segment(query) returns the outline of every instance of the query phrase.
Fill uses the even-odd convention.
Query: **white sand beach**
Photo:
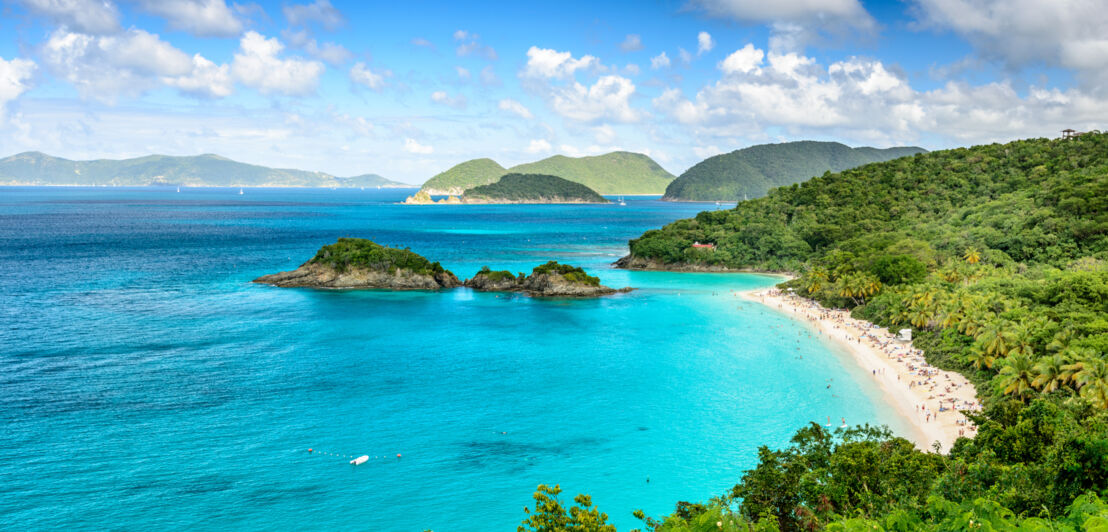
[[[933,442],[939,442],[943,453],[948,452],[959,436],[973,437],[976,428],[960,411],[981,409],[975,389],[965,377],[957,373],[940,370],[927,364],[922,353],[908,342],[898,340],[893,333],[870,323],[850,317],[849,311],[827,309],[810,300],[775,289],[764,289],[735,293],[747,300],[764,304],[813,325],[820,334],[840,344],[850,353],[857,364],[873,377],[893,407],[916,428],[916,434],[902,435],[915,442],[921,450],[933,450]]]

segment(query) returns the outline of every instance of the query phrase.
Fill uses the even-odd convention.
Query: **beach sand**
[[[940,442],[940,452],[947,453],[960,435],[971,437],[975,434],[975,427],[960,411],[981,409],[974,386],[962,375],[932,367],[925,362],[922,352],[907,342],[900,341],[889,331],[864,321],[851,318],[848,311],[827,309],[810,300],[773,289],[735,293],[746,300],[763,304],[812,325],[820,334],[844,347],[852,356],[853,360],[875,380],[891,405],[915,428],[915,434],[903,435],[922,450],[932,451],[934,442]]]

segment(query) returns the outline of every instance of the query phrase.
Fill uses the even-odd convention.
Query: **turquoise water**
[[[623,531],[638,524],[630,511],[666,514],[677,500],[702,500],[724,492],[754,463],[757,445],[781,445],[804,423],[845,416],[849,422],[898,423],[864,373],[787,317],[732,296],[731,291],[772,285],[769,276],[624,272],[609,266],[642,231],[714,206],[629,198],[627,206],[401,206],[392,204],[411,191],[217,190],[0,188],[0,401],[0,494],[0,528],[424,530],[451,531],[514,530],[537,483],[562,484],[568,502],[575,493],[587,492]],[[484,265],[524,272],[550,258],[581,265],[611,286],[639,288],[630,294],[592,300],[539,299],[470,292],[346,292],[272,288],[249,283],[258,275],[294,267],[339,236],[357,236],[412,249],[467,277]],[[346,456],[370,455],[369,463],[352,468]]]

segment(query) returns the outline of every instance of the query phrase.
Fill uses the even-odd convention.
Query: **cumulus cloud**
[[[530,110],[521,103],[513,99],[503,99],[499,101],[498,106],[500,110],[507,111],[525,119],[530,119],[534,117]]]
[[[455,66],[455,70],[460,81],[468,81],[471,79],[471,75],[469,71],[465,68],[460,66]]]
[[[379,90],[385,86],[385,77],[392,75],[388,70],[381,73],[374,72],[363,62],[358,62],[350,70],[349,75],[352,82],[364,86],[373,90]]]
[[[33,14],[47,18],[54,23],[82,33],[93,35],[103,35],[117,33],[120,29],[118,9],[112,3],[102,0],[16,0]]]
[[[978,54],[987,59],[999,61],[1007,66],[1016,68],[1039,62],[1072,70],[1078,73],[1088,85],[1103,89],[1108,76],[1108,14],[1103,2],[1095,0],[1055,0],[1048,2],[1029,0],[914,0],[917,15],[923,27],[953,31],[973,44]]]
[[[620,45],[621,50],[625,52],[637,51],[643,48],[640,35],[636,34],[629,34]]]
[[[481,70],[480,75],[481,83],[486,86],[495,86],[501,83],[500,79],[491,65],[488,65]]]
[[[670,66],[671,62],[665,51],[663,51],[658,55],[651,58],[651,68],[656,70],[663,68],[667,68]]]
[[[209,97],[221,97],[231,94],[232,85],[225,66],[220,67],[199,55],[190,56],[151,33],[135,29],[109,36],[97,36],[71,32],[61,29],[54,32],[40,50],[46,65],[57,75],[74,85],[82,95],[110,103],[122,94],[137,95],[162,84],[175,87],[190,95]]]
[[[745,47],[734,52],[719,64],[719,68],[726,74],[749,73],[757,69],[761,66],[765,52],[748,43]]]
[[[465,96],[461,94],[452,97],[444,91],[434,91],[431,95],[431,100],[436,103],[442,104],[457,109],[464,109],[467,105],[467,100]]]
[[[19,58],[8,60],[0,57],[0,120],[4,117],[6,107],[8,103],[16,99],[30,88],[30,81],[37,67],[33,61]]]
[[[753,2],[745,0],[691,0],[685,5],[691,9],[701,11],[712,17],[731,19],[746,23],[771,25],[771,50],[783,52],[798,52],[813,41],[830,38],[840,39],[858,35],[870,35],[876,32],[877,23],[858,0],[776,0],[772,2]]]
[[[527,52],[528,59],[522,75],[526,77],[536,78],[559,79],[571,78],[576,71],[593,67],[599,67],[599,61],[591,55],[587,55],[575,60],[570,52],[561,52],[551,49],[545,49],[532,46]]]
[[[170,29],[187,32],[200,37],[227,37],[236,36],[243,30],[243,25],[223,0],[141,0],[140,5],[143,10],[165,18]]]
[[[434,151],[432,146],[422,144],[412,138],[405,138],[404,150],[410,153],[417,154],[430,154]]]
[[[309,4],[294,4],[284,6],[282,10],[285,17],[291,26],[307,27],[314,25],[318,25],[328,30],[336,29],[344,24],[345,20],[341,12],[332,6],[330,0],[317,0]]]
[[[600,77],[594,85],[586,86],[576,82],[568,86],[555,88],[551,98],[552,108],[561,115],[571,120],[588,123],[604,119],[608,119],[619,122],[635,122],[641,118],[640,113],[631,107],[630,100],[635,91],[635,86],[629,79],[616,75],[606,75]]]
[[[714,41],[710,34],[704,31],[698,32],[698,55],[711,51],[715,45]]]
[[[231,72],[236,80],[265,94],[278,93],[289,95],[305,95],[314,92],[324,68],[323,63],[296,58],[278,58],[284,47],[277,38],[268,39],[254,31],[248,31],[240,41],[240,49],[235,53],[231,66]]]
[[[544,139],[535,139],[530,141],[529,145],[523,150],[526,152],[532,154],[549,153],[553,149],[550,143]]]

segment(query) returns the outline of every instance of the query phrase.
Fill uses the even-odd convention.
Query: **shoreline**
[[[977,429],[959,410],[980,410],[981,406],[972,383],[958,373],[941,370],[927,364],[921,351],[907,342],[896,340],[893,333],[868,322],[852,318],[846,310],[824,308],[815,302],[771,288],[739,292],[735,294],[746,300],[767,306],[813,327],[824,337],[842,347],[862,370],[869,371],[890,406],[913,427],[915,433],[908,438],[922,451],[933,451],[933,442],[940,442],[940,453],[948,453],[956,439],[962,436],[973,438]]]

